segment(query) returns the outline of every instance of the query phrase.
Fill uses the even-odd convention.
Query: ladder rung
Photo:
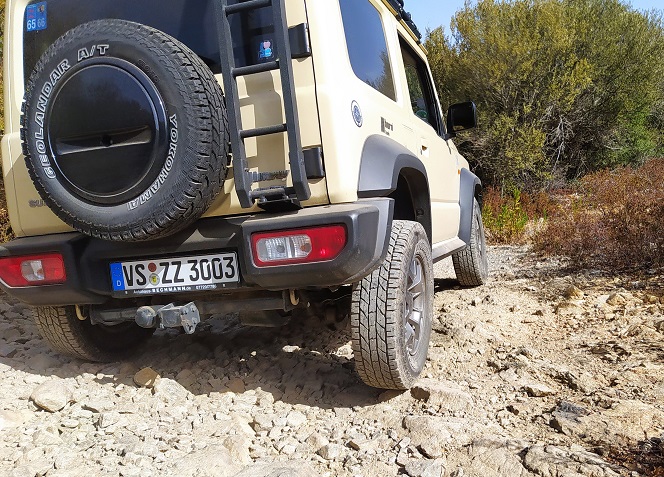
[[[245,130],[240,131],[240,135],[242,139],[273,134],[282,133],[287,131],[287,124],[280,124],[282,125],[277,125]]]
[[[251,177],[252,183],[286,179],[289,175],[289,171],[285,170],[281,171],[259,172],[251,172]]]
[[[236,3],[236,4],[226,6],[225,11],[226,15],[229,15],[237,13],[248,10],[260,8],[270,6],[273,2],[270,0],[248,0],[250,1]]]
[[[287,196],[287,191],[285,187],[270,187],[268,188],[261,188],[252,190],[251,195],[253,199],[264,197],[277,196]]]
[[[242,67],[237,67],[232,69],[232,73],[234,77],[242,76],[260,73],[279,69],[279,61],[273,61],[271,62],[261,63],[253,65]]]

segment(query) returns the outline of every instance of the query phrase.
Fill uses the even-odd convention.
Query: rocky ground
[[[492,282],[478,289],[458,289],[448,263],[437,266],[435,320],[429,361],[420,384],[409,392],[382,392],[364,386],[354,374],[349,335],[344,324],[332,331],[313,318],[278,330],[244,328],[231,318],[216,318],[193,336],[158,331],[145,351],[130,361],[108,364],[90,364],[53,354],[40,339],[27,307],[0,296],[0,475],[15,476],[259,476],[283,477],[408,475],[412,477],[477,477],[664,476],[664,297],[664,276],[652,271],[633,276],[608,277],[595,273],[569,274],[560,261],[539,259],[522,248],[492,247]]]

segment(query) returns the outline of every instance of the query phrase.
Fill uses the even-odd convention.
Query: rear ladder
[[[286,19],[284,0],[241,0],[229,5],[229,0],[216,0],[215,5],[224,89],[227,104],[233,160],[232,161],[236,191],[242,208],[251,208],[257,200],[257,205],[266,210],[299,209],[302,202],[310,198],[311,194],[307,178],[300,134],[292,64],[292,57],[288,26]],[[285,123],[251,129],[243,129],[240,111],[240,101],[237,83],[239,77],[270,71],[278,69],[280,73]],[[265,7],[271,7],[278,55],[277,60],[241,67],[236,67],[233,49],[233,39],[229,17]],[[290,171],[254,172],[249,170],[244,139],[280,133],[287,133],[288,151],[292,186],[260,187],[253,189],[252,184],[287,178]]]

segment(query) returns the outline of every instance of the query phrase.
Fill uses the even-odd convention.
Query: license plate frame
[[[167,257],[155,259],[117,261],[109,264],[110,271],[112,292],[113,296],[145,296],[176,293],[199,292],[238,287],[241,279],[241,275],[236,252],[218,252],[213,254],[173,257]]]

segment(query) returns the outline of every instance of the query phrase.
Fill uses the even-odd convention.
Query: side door
[[[409,120],[416,139],[416,153],[427,169],[431,200],[433,242],[437,243],[455,237],[458,233],[458,227],[460,214],[459,203],[459,166],[451,144],[443,138],[445,127],[428,65],[422,56],[422,52],[416,51],[407,41],[400,37],[401,52],[404,65],[405,81],[408,87],[408,97],[413,113]]]

